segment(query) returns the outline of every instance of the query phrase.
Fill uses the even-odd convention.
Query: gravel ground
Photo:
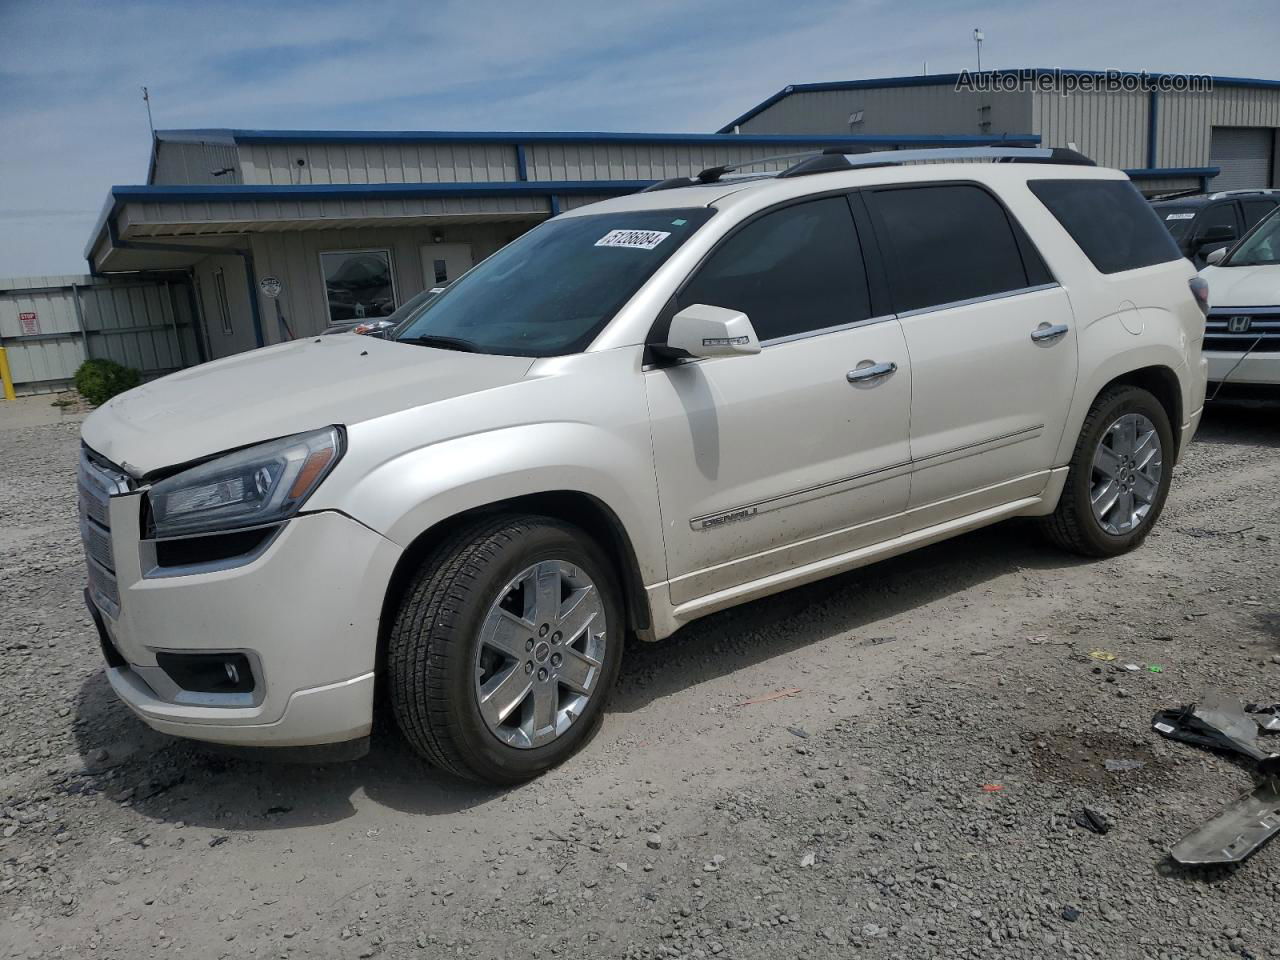
[[[1140,551],[1117,560],[1084,563],[1042,545],[1024,523],[1003,525],[704,620],[659,645],[632,645],[602,731],[579,757],[533,784],[501,792],[463,784],[427,770],[391,735],[360,762],[306,768],[234,759],[150,732],[111,695],[81,598],[82,561],[74,522],[75,418],[0,416],[0,743],[0,956],[29,957],[521,957],[1264,957],[1280,955],[1280,842],[1234,870],[1177,869],[1165,855],[1170,844],[1251,787],[1251,774],[1232,761],[1150,733],[1151,713],[1220,690],[1245,700],[1280,700],[1280,611],[1274,585],[1280,522],[1280,421],[1275,410],[1215,409],[1177,474],[1163,521]],[[1105,813],[1114,829],[1100,837],[1072,823],[1085,803]],[[1094,649],[1117,653],[1115,664],[1089,658]],[[1106,759],[1142,764],[1111,773]]]

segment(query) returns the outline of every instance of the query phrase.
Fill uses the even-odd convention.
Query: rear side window
[[[1110,274],[1180,259],[1182,255],[1174,241],[1148,203],[1129,180],[1029,180],[1028,186],[1059,222],[1100,272]]]
[[[1244,230],[1250,229],[1258,222],[1275,208],[1275,203],[1270,200],[1241,200],[1244,216]]]
[[[868,286],[861,250],[848,202],[842,195],[797,204],[763,215],[733,234],[712,254],[676,298],[678,309],[698,303],[740,310],[748,316],[761,342],[865,320],[870,316]]]
[[[1049,281],[1051,277],[1029,241],[1023,242],[1002,206],[987,191],[970,184],[949,184],[934,186],[886,189],[865,193],[883,243],[895,307],[899,313],[1013,291]]]

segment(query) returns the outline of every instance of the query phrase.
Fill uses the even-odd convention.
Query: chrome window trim
[[[1055,281],[1049,283],[1025,287],[967,299],[918,308],[912,310],[899,312],[896,317],[902,319],[950,309],[1010,298],[1017,296],[1061,288],[1060,282]]]
[[[897,319],[897,315],[890,313],[867,318],[862,320],[782,336],[760,341],[762,348],[845,331]]]

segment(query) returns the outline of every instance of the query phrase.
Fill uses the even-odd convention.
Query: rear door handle
[[[849,383],[856,384],[880,381],[894,374],[898,368],[896,362],[885,362],[857,368],[848,372],[845,377]]]
[[[1065,324],[1050,325],[1046,322],[1039,325],[1030,335],[1032,341],[1038,343],[1052,343],[1065,336],[1070,328]]]

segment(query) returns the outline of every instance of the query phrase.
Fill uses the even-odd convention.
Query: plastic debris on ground
[[[1103,761],[1105,769],[1109,772],[1124,772],[1139,769],[1145,765],[1144,761],[1128,759],[1114,759],[1108,758]]]
[[[1111,828],[1110,821],[1100,812],[1087,806],[1075,813],[1074,820],[1076,824],[1094,833],[1101,835],[1107,834]]]
[[[1152,722],[1153,729],[1165,737],[1203,747],[1230,752],[1252,761],[1261,779],[1254,790],[1184,837],[1169,850],[1172,859],[1184,865],[1212,865],[1242,862],[1280,832],[1280,756],[1259,741],[1259,736],[1280,713],[1280,705],[1262,706],[1251,704],[1247,706],[1221,698],[1207,698],[1201,703],[1156,712]]]
[[[1094,650],[1089,653],[1089,657],[1093,659],[1105,662],[1110,662],[1118,659],[1117,655],[1103,650]]]

